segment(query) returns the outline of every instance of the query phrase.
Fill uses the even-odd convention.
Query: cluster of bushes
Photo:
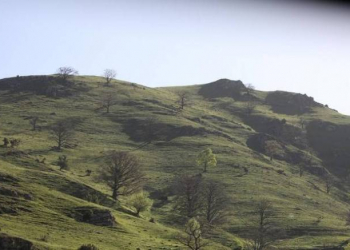
[[[21,145],[21,140],[19,139],[10,139],[5,137],[3,140],[3,146],[6,147],[10,146],[10,148],[15,148],[19,147],[20,143]]]

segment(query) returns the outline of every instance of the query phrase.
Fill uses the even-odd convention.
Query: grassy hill
[[[80,245],[91,243],[103,250],[122,249],[186,249],[176,241],[175,236],[183,227],[183,220],[173,208],[173,197],[165,192],[174,177],[180,174],[197,174],[203,172],[196,164],[196,156],[209,146],[217,156],[218,164],[203,176],[221,182],[232,199],[229,218],[223,225],[214,229],[207,237],[210,243],[205,249],[238,249],[249,236],[255,218],[252,212],[257,202],[263,198],[270,200],[276,210],[275,223],[286,230],[286,235],[274,244],[274,249],[319,249],[323,246],[338,246],[350,238],[350,232],[346,222],[350,202],[347,169],[350,126],[350,117],[344,116],[304,95],[285,92],[268,92],[254,91],[248,96],[242,83],[223,79],[210,84],[180,87],[150,88],[141,85],[115,80],[108,86],[104,86],[104,78],[92,76],[76,76],[70,80],[71,84],[63,86],[56,83],[57,76],[33,76],[4,79],[0,80],[0,138],[21,139],[19,150],[0,147],[0,226],[2,234],[27,240],[40,249],[77,249]],[[155,204],[150,213],[143,214],[141,218],[134,217],[124,198],[118,203],[114,203],[110,197],[111,191],[103,184],[95,180],[105,152],[110,150],[121,150],[130,151],[138,157],[147,176],[146,190],[154,200]],[[48,128],[59,121],[70,122],[74,127],[74,145],[59,152],[53,148],[55,144]],[[79,209],[87,207],[93,210],[106,212],[115,217],[116,226],[98,226],[78,221],[75,216]],[[266,138],[271,138],[280,144],[283,149],[271,162],[264,147]],[[108,114],[101,106],[102,98],[108,94],[114,95],[115,103]],[[70,171],[60,171],[56,159],[63,154],[68,156]],[[177,102],[179,92],[186,92],[188,99],[183,110],[179,110]],[[38,130],[34,131],[28,121],[33,117],[39,117]],[[325,182],[329,176],[333,181],[332,189],[327,194]],[[149,128],[157,133],[150,143],[148,136]],[[301,163],[305,165],[305,173],[300,177],[298,167]],[[253,112],[247,112],[247,105],[251,102],[254,107]],[[91,176],[86,176],[86,170],[92,170]],[[161,199],[163,194],[168,196],[166,201]],[[154,218],[156,223],[149,222],[150,218]]]

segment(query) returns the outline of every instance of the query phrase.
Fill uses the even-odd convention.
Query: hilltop
[[[169,185],[175,177],[181,174],[200,175],[221,182],[230,197],[230,214],[226,222],[212,230],[207,237],[211,243],[204,249],[243,249],[244,242],[251,236],[254,206],[263,198],[271,201],[275,209],[274,223],[285,230],[285,235],[273,244],[276,249],[319,249],[326,245],[330,249],[343,249],[350,237],[350,232],[346,220],[350,205],[349,184],[350,117],[341,114],[317,102],[307,95],[280,91],[266,92],[249,89],[240,81],[222,79],[208,84],[176,87],[151,88],[138,84],[115,80],[105,87],[105,78],[93,76],[73,76],[66,85],[57,80],[57,75],[6,78],[0,80],[0,138],[20,139],[21,143],[16,151],[0,146],[0,238],[34,245],[39,249],[70,250],[91,243],[103,250],[122,249],[185,249],[174,237],[183,229],[183,219],[174,208],[174,195],[169,189]],[[111,199],[108,187],[95,179],[106,151],[119,150],[131,152],[138,157],[147,176],[146,190],[155,203],[151,212],[135,217],[123,198],[117,204]],[[60,152],[54,149],[55,144],[50,133],[50,127],[59,121],[69,122],[74,128],[74,144]],[[204,173],[196,165],[196,156],[209,146],[217,158],[217,166]],[[81,218],[81,214],[88,211],[108,219],[105,225],[97,225]],[[67,156],[70,166],[69,171],[60,171],[56,159],[63,154]],[[101,103],[105,95],[113,95],[114,101],[108,113]],[[267,141],[272,141],[280,149],[275,152],[271,162]],[[38,129],[33,131],[29,121],[34,117],[39,117]],[[332,179],[331,189],[327,191],[327,182]],[[181,96],[185,96],[185,102],[181,110]],[[86,170],[91,170],[91,175],[86,175]],[[299,172],[303,165],[303,175]]]

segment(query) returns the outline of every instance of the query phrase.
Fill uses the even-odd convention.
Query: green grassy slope
[[[282,160],[269,161],[268,157],[247,147],[246,140],[257,132],[246,123],[240,112],[246,103],[227,98],[206,99],[197,94],[200,86],[161,88],[154,89],[115,80],[110,88],[102,86],[103,78],[90,76],[74,77],[75,85],[85,87],[68,97],[52,98],[28,92],[0,91],[0,137],[17,138],[22,140],[20,149],[24,153],[19,156],[5,156],[8,149],[0,148],[0,174],[13,176],[17,181],[0,183],[4,187],[33,195],[33,200],[0,195],[1,205],[17,210],[17,214],[0,213],[0,227],[2,232],[30,240],[40,246],[52,249],[74,249],[83,244],[92,243],[104,249],[183,249],[173,238],[181,227],[176,221],[176,211],[172,210],[171,196],[170,202],[152,209],[151,213],[139,218],[130,215],[123,199],[119,205],[112,204],[108,197],[110,190],[95,179],[104,152],[110,150],[129,150],[139,157],[149,180],[145,188],[151,193],[165,189],[176,174],[183,173],[195,174],[202,171],[195,164],[196,155],[202,150],[210,146],[217,157],[219,164],[204,175],[222,182],[232,198],[231,214],[227,223],[212,232],[208,249],[231,249],[240,244],[249,232],[253,218],[251,213],[257,201],[264,197],[272,201],[277,211],[276,223],[289,231],[288,237],[275,244],[278,249],[311,248],[325,244],[337,245],[350,237],[350,233],[344,219],[349,209],[348,187],[343,185],[336,186],[327,195],[323,179],[319,176],[306,171],[303,177],[299,177],[297,167]],[[80,206],[95,206],[110,209],[117,220],[117,226],[113,228],[95,226],[75,221],[66,214]],[[64,118],[75,123],[75,147],[58,152],[50,149],[54,145],[47,127]],[[137,127],[130,129],[131,119],[134,123],[149,118],[162,126],[163,137],[145,146],[142,141],[137,141]],[[339,114],[331,109],[318,107],[302,116],[307,120],[319,119],[339,124],[350,124],[350,118]],[[253,114],[287,120],[287,124],[298,127],[299,117],[274,113],[269,106],[261,102]],[[190,104],[181,112],[175,112],[178,91],[187,91],[190,95]],[[108,115],[100,106],[101,97],[107,93],[115,95],[117,101]],[[63,153],[67,155],[71,169],[61,172],[56,165],[57,157]],[[41,131],[32,131],[27,118],[39,116]],[[88,201],[88,192],[93,192],[106,200],[99,205]],[[191,126],[195,132],[205,128],[204,134],[182,136],[182,128]],[[178,136],[169,140],[164,140],[173,127],[180,128]],[[255,91],[255,95],[262,101],[267,93]],[[46,158],[46,164],[38,163],[34,160]],[[92,176],[84,176],[87,169],[92,170]],[[147,222],[153,216],[158,223]],[[41,239],[48,234],[47,240]]]

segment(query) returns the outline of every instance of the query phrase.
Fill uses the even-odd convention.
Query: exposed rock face
[[[258,133],[260,134],[256,134],[248,138],[247,142],[247,146],[252,149],[258,152],[265,154],[267,153],[266,146],[266,142],[269,141],[274,141],[278,144],[284,149],[285,147],[285,145],[277,140],[276,139],[276,138],[270,135],[266,134],[262,134]],[[280,160],[286,160],[286,156],[283,154],[278,154],[273,157]]]
[[[111,227],[116,225],[116,221],[115,218],[109,210],[103,209],[98,209],[94,207],[78,207],[80,208],[76,208],[72,215],[77,221],[91,224],[99,226],[109,226]]]
[[[14,237],[9,236],[5,234],[0,234],[0,249],[3,250],[34,250],[33,242],[32,244],[31,242],[20,238]]]
[[[344,177],[350,173],[349,169],[350,155],[350,125],[337,125],[329,122],[319,121],[312,121],[306,126],[307,132],[307,136],[309,143],[312,148],[318,152],[319,156],[323,161],[329,170],[338,175]]]
[[[275,159],[282,160],[294,165],[302,164],[304,167],[304,169],[310,173],[321,176],[325,175],[325,171],[322,165],[318,162],[313,161],[310,157],[300,150],[293,151],[287,148],[285,144],[276,138],[270,135],[262,133],[258,133],[253,135],[248,138],[247,142],[247,146],[253,150],[261,153],[266,154],[266,141],[274,141],[280,145],[284,152],[280,152],[274,156]]]
[[[243,95],[242,96],[243,93],[246,89],[245,85],[240,80],[236,81],[234,81],[227,79],[220,79],[220,80],[207,84],[203,85],[199,91],[199,94],[203,96],[204,97],[209,98],[230,97],[236,99],[241,99]]]
[[[271,105],[274,112],[286,114],[291,115],[302,114],[308,112],[310,112],[312,107],[320,107],[324,106],[316,102],[315,102],[313,98],[306,95],[281,91],[275,91],[268,94],[265,100],[266,104]]]
[[[301,149],[304,149],[308,147],[306,138],[305,133],[300,128],[287,124],[287,120],[282,120],[260,116],[256,116],[252,115],[244,118],[245,123],[252,127],[257,131],[261,133],[265,133],[273,136],[277,138],[285,143],[291,144]]]

